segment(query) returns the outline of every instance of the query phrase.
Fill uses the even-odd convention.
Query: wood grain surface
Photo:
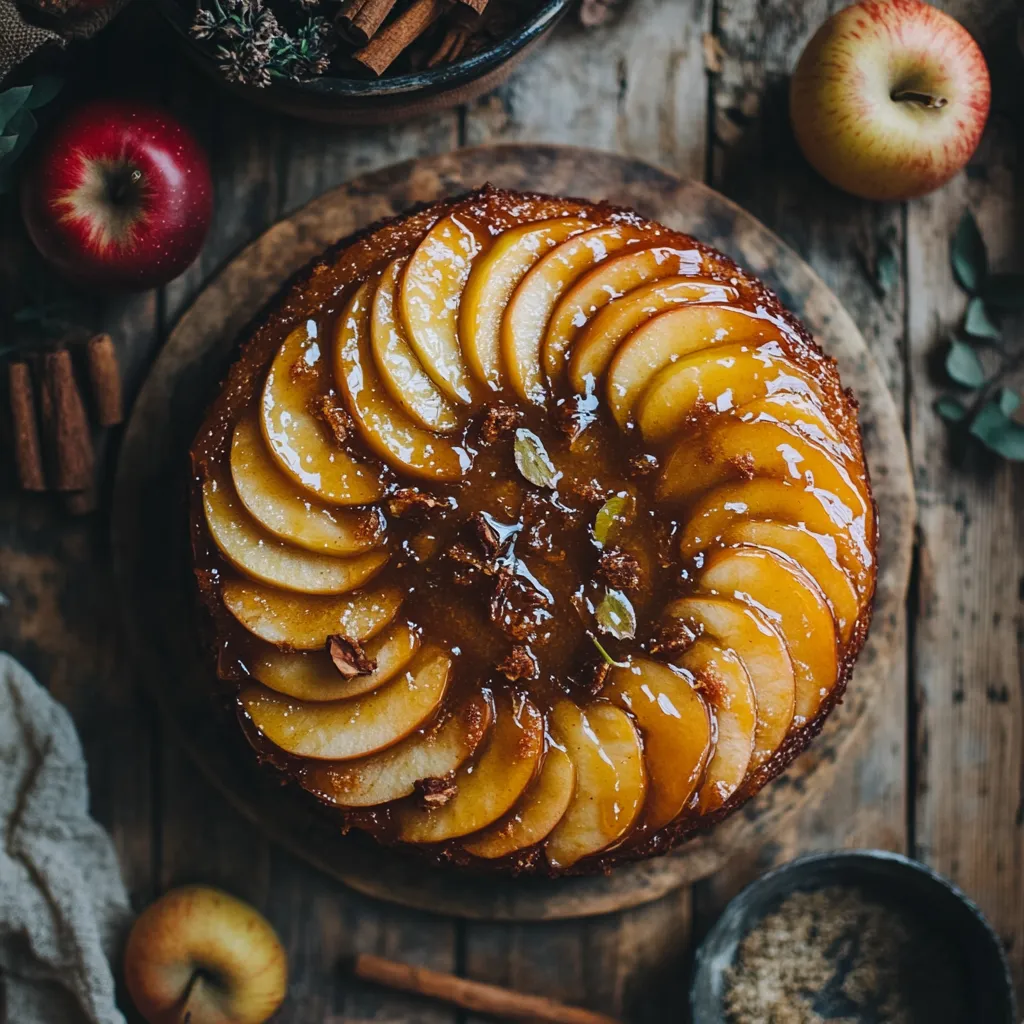
[[[903,849],[928,861],[977,898],[1008,946],[1019,986],[1024,980],[1024,697],[1021,680],[1022,470],[951,451],[931,404],[942,382],[936,370],[949,327],[964,311],[946,261],[949,232],[967,205],[977,212],[999,269],[1022,269],[1020,138],[1024,129],[1013,0],[936,0],[978,35],[996,76],[996,113],[969,172],[926,201],[881,207],[842,196],[817,178],[798,155],[786,121],[786,79],[811,31],[846,0],[632,0],[621,21],[586,33],[569,22],[496,93],[451,114],[372,130],[348,131],[266,115],[218,94],[185,64],[138,3],[78,59],[83,63],[64,104],[94,93],[125,92],[167,102],[192,124],[212,154],[216,184],[215,226],[200,262],[169,288],[137,297],[92,302],[93,326],[111,331],[125,364],[129,400],[181,312],[218,268],[270,225],[331,187],[376,168],[473,142],[544,141],[611,149],[707,182],[752,212],[806,259],[849,309],[881,368],[908,430],[921,510],[916,575],[903,619],[904,650],[851,765],[771,842],[742,851],[713,878],[639,908],[583,921],[513,924],[461,921],[408,911],[358,895],[272,844],[219,796],[166,734],[126,658],[116,612],[106,516],[68,521],[48,499],[16,495],[5,445],[0,492],[0,643],[27,663],[73,711],[89,758],[93,811],[111,829],[137,907],[170,884],[193,879],[221,884],[260,905],[280,931],[292,961],[292,990],[278,1018],[284,1024],[482,1024],[482,1019],[352,982],[338,967],[353,952],[371,952],[584,1005],[642,1024],[684,1019],[691,950],[731,894],[766,868],[802,851],[845,845]],[[39,272],[10,203],[0,210],[0,299],[6,312],[38,300],[24,278]],[[892,247],[899,268],[895,285],[882,295],[867,272],[883,243]],[[718,70],[707,74],[702,41],[708,31],[721,43]],[[104,443],[107,501],[116,433]]]

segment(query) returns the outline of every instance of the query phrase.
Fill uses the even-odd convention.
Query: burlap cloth
[[[27,18],[14,0],[0,0],[0,84],[9,73],[38,49],[47,45],[63,47],[70,41],[87,38],[100,31],[130,0],[112,0],[104,7],[78,14],[73,11],[58,19],[49,19],[54,27],[42,27],[42,20],[32,12]]]

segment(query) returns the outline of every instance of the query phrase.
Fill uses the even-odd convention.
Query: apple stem
[[[181,998],[182,1015],[181,1024],[191,1024],[192,1016],[192,1012],[188,1006],[193,990],[200,979],[201,972],[196,969],[192,974]]]
[[[892,100],[896,102],[907,102],[919,104],[926,109],[935,110],[941,109],[948,105],[948,98],[933,95],[912,90],[901,90],[891,94]]]

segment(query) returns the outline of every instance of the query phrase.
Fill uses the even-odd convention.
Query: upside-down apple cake
[[[313,796],[339,823],[453,862],[556,874],[588,871],[663,851],[739,807],[803,750],[841,696],[867,630],[875,581],[876,520],[853,399],[841,386],[835,365],[766,288],[712,248],[619,207],[486,189],[383,224],[327,253],[304,273],[246,341],[192,448],[194,570],[215,638],[218,671],[255,757]]]

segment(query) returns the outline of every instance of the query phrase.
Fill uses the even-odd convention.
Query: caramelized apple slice
[[[258,581],[307,594],[340,594],[356,589],[378,572],[388,561],[388,551],[380,549],[350,558],[320,554],[285,544],[263,529],[242,507],[226,474],[212,474],[203,484],[203,499],[206,522],[212,539],[229,562],[242,572]]]
[[[371,673],[345,678],[326,651],[283,651],[269,644],[260,648],[252,659],[247,659],[247,666],[251,676],[274,691],[299,700],[314,702],[338,700],[362,695],[378,688],[406,668],[419,649],[421,642],[420,631],[406,622],[395,625],[365,644],[365,654],[377,664]]]
[[[792,661],[795,683],[794,725],[801,726],[814,717],[823,701],[835,685],[838,675],[838,652],[834,620],[824,596],[815,582],[798,564],[770,550],[751,547],[723,549],[710,556],[698,579],[702,589],[741,600],[771,618],[785,641]]]
[[[700,813],[711,813],[723,805],[744,781],[753,754],[757,721],[756,700],[748,674],[738,656],[701,637],[678,660],[678,664],[693,674],[700,692],[714,710],[717,738],[704,780],[698,792]]]
[[[556,745],[549,745],[545,754],[541,772],[509,813],[463,845],[467,852],[485,859],[496,859],[533,846],[542,841],[552,832],[564,815],[575,792],[576,778],[575,766],[565,750]]]
[[[515,290],[505,312],[501,328],[502,355],[512,388],[523,400],[542,405],[547,397],[541,361],[541,345],[553,311],[560,297],[581,274],[613,253],[629,245],[637,245],[646,239],[653,241],[650,232],[625,223],[612,223],[596,227],[568,239],[542,257],[528,272]]]
[[[263,388],[260,411],[263,436],[276,463],[292,479],[307,491],[329,503],[344,505],[371,504],[383,494],[383,487],[376,469],[354,459],[339,446],[328,425],[331,416],[340,411],[340,400],[330,388],[330,373],[320,343],[316,323],[312,319],[289,335],[274,358]]]
[[[454,431],[459,425],[459,418],[453,407],[426,372],[407,341],[404,329],[395,314],[395,306],[398,276],[406,261],[398,258],[388,265],[380,279],[372,300],[370,339],[375,363],[383,384],[389,395],[412,420],[425,429],[443,432]]]
[[[410,796],[418,782],[424,779],[444,777],[455,771],[473,755],[489,729],[493,718],[493,699],[489,691],[485,690],[468,699],[462,707],[449,717],[377,754],[361,759],[343,762],[310,762],[298,779],[304,788],[332,804],[344,807],[371,807]]]
[[[684,671],[645,658],[636,658],[628,668],[614,669],[604,693],[632,714],[640,728],[648,779],[648,793],[643,815],[644,825],[654,832],[677,818],[687,807],[704,775],[713,744],[711,719],[706,705],[694,686],[692,677]]]
[[[697,278],[676,277],[661,281],[655,281],[613,300],[583,326],[572,347],[569,368],[570,385],[579,393],[593,392],[620,344],[640,326],[658,314],[691,303],[729,303],[739,299],[739,290],[729,285]],[[548,368],[553,384],[558,379]]]
[[[833,537],[813,533],[803,527],[760,520],[739,520],[723,531],[722,540],[726,545],[747,544],[773,550],[789,557],[803,568],[819,585],[830,606],[842,643],[847,645],[860,612],[860,601],[853,583],[838,562],[836,545]]]
[[[635,404],[656,374],[671,363],[688,355],[716,345],[729,344],[759,344],[779,339],[781,330],[771,321],[740,309],[726,306],[695,304],[664,312],[647,321],[629,336],[619,347],[609,365],[606,388],[610,410],[621,427],[626,427]]]
[[[666,617],[678,619],[690,625],[698,636],[705,634],[722,647],[734,651],[745,667],[754,689],[757,706],[757,725],[753,763],[759,765],[769,758],[785,739],[794,715],[796,683],[792,660],[778,628],[765,614],[737,600],[714,596],[692,596],[675,601],[666,608]]]
[[[294,756],[328,760],[345,760],[365,756],[394,745],[418,728],[435,713],[445,694],[450,676],[451,658],[438,647],[424,648],[402,675],[375,692],[347,700],[314,703],[297,701],[256,684],[244,687],[237,698],[258,731],[277,747]]]
[[[865,559],[863,547],[854,541],[840,512],[839,503],[826,493],[808,490],[785,481],[763,478],[724,485],[705,495],[691,510],[689,520],[681,538],[680,547],[683,557],[693,557],[721,541],[724,531],[736,521],[750,518],[767,519],[804,527],[814,533],[829,537],[835,542],[837,560],[850,576],[861,596],[868,595],[872,586],[872,558]]]
[[[315,650],[325,647],[329,635],[340,634],[362,641],[375,636],[394,619],[402,602],[402,592],[391,587],[377,592],[365,592],[343,597],[309,597],[242,580],[226,580],[220,593],[227,609],[246,630],[269,643],[296,650]]]
[[[571,804],[545,843],[546,856],[553,867],[563,869],[614,844],[631,829],[641,813],[647,787],[640,736],[630,716],[610,703],[602,701],[590,705],[585,711],[570,701],[562,701],[552,711],[552,721],[576,767],[577,785]]]
[[[239,421],[233,435],[230,459],[231,476],[238,497],[251,516],[274,536],[311,551],[345,556],[363,552],[381,543],[384,531],[384,519],[377,509],[355,511],[333,507],[314,501],[278,469],[268,453],[255,415],[248,415]]]
[[[573,217],[565,217],[520,226],[500,234],[490,248],[476,260],[462,295],[459,307],[459,335],[465,360],[476,379],[497,391],[505,387],[500,345],[501,321],[513,291],[531,267],[552,247],[592,226],[588,221]]]
[[[820,390],[813,377],[788,359],[776,341],[754,345],[722,345],[683,358],[659,371],[636,405],[635,417],[646,442],[656,444],[672,438],[690,421],[731,411],[768,395],[787,392],[806,396],[809,404],[820,400]]]
[[[335,376],[350,412],[369,447],[398,471],[429,479],[452,480],[461,478],[472,464],[467,450],[419,427],[395,406],[386,395],[372,361],[369,342],[369,312],[367,304],[372,292],[368,281],[358,289],[339,319],[337,342],[335,348]]]
[[[470,405],[473,400],[471,382],[458,339],[457,318],[460,298],[468,280],[474,259],[487,245],[487,233],[463,213],[456,211],[438,222],[421,242],[409,260],[401,279],[399,297],[400,311],[409,342],[426,371],[442,391],[453,401]]]
[[[435,843],[470,834],[486,827],[506,813],[521,796],[536,774],[544,751],[544,719],[542,714],[526,697],[516,696],[499,698],[494,728],[484,751],[472,766],[464,766],[455,775],[455,796],[442,806],[427,809],[410,803],[396,808],[395,815],[399,838],[412,843]]]

